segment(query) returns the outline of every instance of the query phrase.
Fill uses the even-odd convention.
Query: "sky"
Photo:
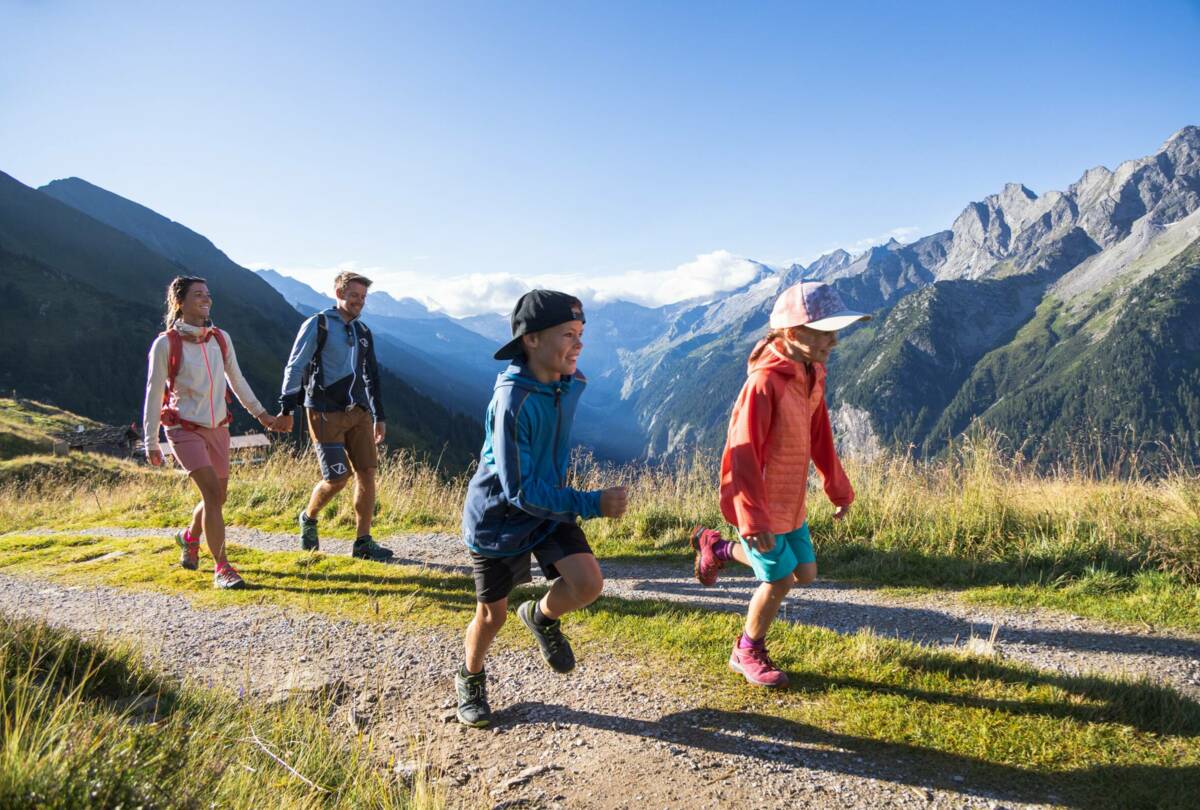
[[[949,227],[964,205],[1019,181],[1039,193],[1068,186],[1087,169],[1153,153],[1175,130],[1200,120],[1200,0],[1152,2],[706,3],[702,2],[152,3],[0,0],[0,170],[31,186],[74,175],[147,206],[209,237],[240,265],[275,268],[324,290],[337,269],[356,268],[396,297],[415,296],[457,315],[506,310],[529,285],[552,286],[595,299],[622,298],[657,305],[740,285],[754,273],[748,258],[782,267],[840,247],[856,252],[894,236],[904,242]]]

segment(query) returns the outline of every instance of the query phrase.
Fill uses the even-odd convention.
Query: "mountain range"
[[[1030,454],[1052,461],[1068,456],[1084,441],[1120,448],[1151,441],[1196,462],[1200,453],[1200,128],[1188,126],[1173,135],[1153,155],[1087,171],[1067,189],[1039,194],[1016,182],[966,207],[948,228],[905,244],[892,240],[855,256],[838,249],[808,264],[777,267],[755,262],[753,278],[738,288],[657,308],[622,301],[588,302],[583,369],[592,381],[577,418],[575,436],[604,459],[659,460],[695,450],[719,451],[732,403],[744,379],[746,355],[765,330],[771,305],[781,290],[805,278],[830,282],[851,306],[873,314],[872,322],[845,331],[830,363],[829,401],[843,450],[868,453],[887,446],[929,456],[972,427],[994,428]],[[252,272],[234,263],[206,238],[134,202],[72,177],[33,190],[0,173],[0,290],[5,321],[0,384],[97,418],[125,419],[140,406],[145,348],[158,330],[165,281],[181,271],[205,275],[217,291],[219,322],[234,333],[248,378],[268,402],[300,318],[332,303],[330,296],[272,270]],[[364,319],[375,330],[396,441],[464,463],[478,451],[480,419],[501,366],[490,355],[508,336],[507,318],[488,314],[459,319],[377,289],[369,295]]]
[[[0,334],[0,388],[54,404],[93,418],[122,423],[140,422],[149,344],[161,329],[165,290],[170,278],[183,273],[205,276],[214,291],[214,319],[234,336],[242,369],[264,406],[275,406],[282,369],[302,316],[260,277],[233,262],[206,238],[145,207],[74,177],[35,190],[0,172],[0,312],[5,328]],[[474,457],[482,434],[478,420],[458,415],[416,391],[395,374],[385,373],[382,383],[388,412],[388,440],[462,469]],[[247,428],[253,421],[238,408],[234,428]]]

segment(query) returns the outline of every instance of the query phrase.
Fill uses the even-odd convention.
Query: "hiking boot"
[[[741,648],[740,640],[735,643],[728,664],[730,669],[744,676],[748,682],[755,685],[776,688],[786,687],[788,683],[788,676],[772,662],[764,645],[752,648]]]
[[[178,532],[175,536],[175,540],[181,551],[180,564],[184,569],[191,570],[196,570],[198,567],[198,556],[199,540],[186,540],[187,530]]]
[[[723,542],[719,532],[697,525],[693,530],[689,540],[695,553],[694,560],[694,573],[698,581],[705,586],[713,586],[717,581],[720,572],[725,566],[725,561],[718,558],[714,550],[714,545],[719,542]]]
[[[351,554],[354,558],[371,560],[383,562],[390,560],[394,555],[393,551],[376,543],[369,534],[354,541]]]
[[[246,583],[228,562],[217,566],[214,573],[214,587],[218,589],[239,589],[244,588]]]
[[[486,693],[486,672],[482,671],[476,674],[464,675],[462,668],[456,673],[455,686],[458,703],[456,715],[459,722],[465,725],[478,728],[487,727],[491,722],[491,712]]]
[[[520,605],[517,612],[520,619],[534,636],[540,648],[542,656],[552,669],[561,674],[569,673],[575,666],[575,657],[568,640],[561,630],[561,621],[555,620],[548,625],[540,626],[534,621],[535,601],[527,601]]]
[[[315,551],[319,550],[319,545],[318,526],[317,521],[311,520],[306,514],[305,510],[302,509],[298,517],[300,532],[301,550],[311,551]]]

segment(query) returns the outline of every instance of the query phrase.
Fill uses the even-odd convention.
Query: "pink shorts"
[[[230,458],[230,435],[227,427],[186,429],[180,428],[169,428],[166,432],[168,442],[177,461],[189,474],[204,467],[211,466],[219,479],[229,478]]]

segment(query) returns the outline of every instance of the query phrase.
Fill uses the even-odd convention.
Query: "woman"
[[[209,317],[212,299],[205,280],[197,277],[175,277],[167,288],[165,322],[167,329],[153,343],[149,353],[149,365],[144,414],[144,435],[147,458],[154,467],[164,464],[159,442],[160,422],[164,427],[173,455],[199,489],[202,498],[193,511],[190,527],[175,535],[182,552],[181,565],[188,570],[197,570],[199,540],[204,534],[215,561],[214,587],[223,589],[242,588],[246,584],[228,562],[225,551],[225,529],[222,511],[227,494],[230,437],[227,425],[230,421],[228,383],[241,403],[268,430],[276,421],[260,404],[241,373],[229,334],[212,326]]]

